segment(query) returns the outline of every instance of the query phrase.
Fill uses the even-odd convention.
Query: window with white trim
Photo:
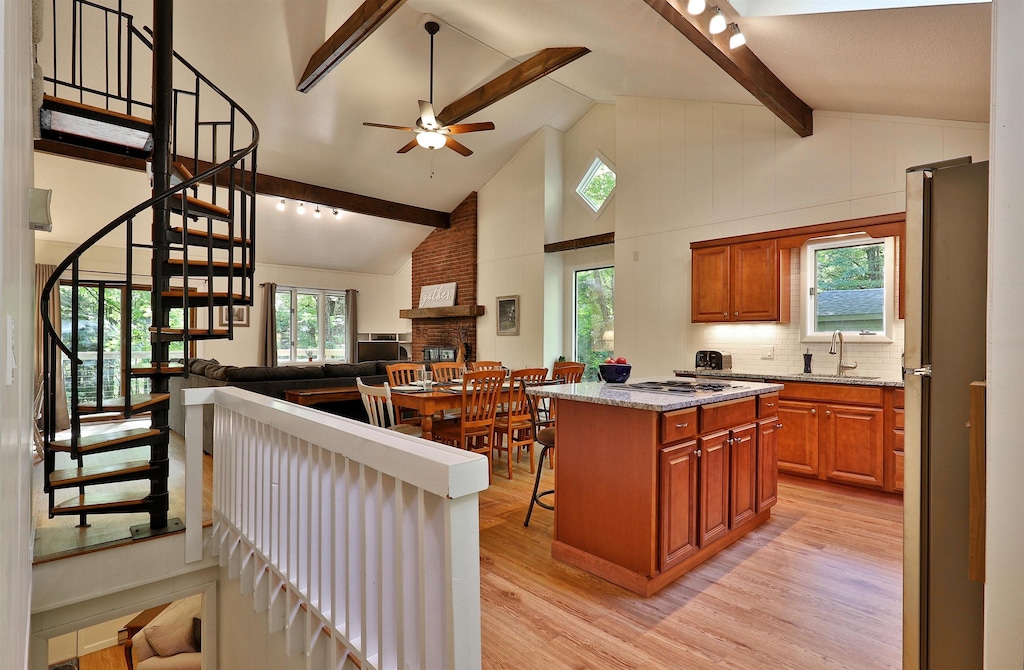
[[[278,359],[279,363],[299,361],[349,361],[349,345],[346,341],[346,326],[348,319],[348,308],[344,291],[278,286],[275,295]]]
[[[842,331],[847,341],[874,342],[892,342],[895,317],[895,238],[875,238],[859,233],[810,240],[803,248],[801,263],[802,290],[801,307],[803,316],[802,341],[822,341],[830,339],[834,330]]]
[[[596,152],[589,166],[578,182],[574,192],[578,198],[586,207],[595,219],[600,215],[612,197],[616,184],[616,175],[613,166],[600,152]]]

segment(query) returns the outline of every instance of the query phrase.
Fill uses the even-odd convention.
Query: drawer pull
[[[776,405],[773,403],[765,403],[765,406],[771,408],[769,407],[773,407]]]
[[[781,423],[779,423],[775,425],[776,430],[777,429],[781,429],[783,428],[783,424]]]
[[[681,423],[674,426],[678,429],[679,429],[688,427],[688,423]]]

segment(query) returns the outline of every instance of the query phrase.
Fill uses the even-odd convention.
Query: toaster
[[[701,350],[696,353],[695,368],[698,370],[732,370],[732,358],[731,354],[724,354],[718,351],[712,350]]]

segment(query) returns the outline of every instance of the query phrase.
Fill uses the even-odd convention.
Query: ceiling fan
[[[415,127],[401,126],[368,122],[362,124],[366,126],[400,130],[415,133],[415,137],[396,152],[406,153],[418,145],[426,149],[435,150],[446,146],[463,156],[470,156],[473,152],[467,147],[454,139],[452,135],[491,130],[496,126],[491,122],[461,123],[444,124],[436,116],[432,106],[433,92],[433,70],[434,50],[433,46],[434,36],[439,30],[439,23],[429,20],[423,27],[430,36],[430,101],[418,100],[420,114]]]

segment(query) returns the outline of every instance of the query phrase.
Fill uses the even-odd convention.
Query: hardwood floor
[[[504,462],[496,463],[493,485],[480,495],[482,624],[484,668],[665,668],[694,670],[705,668],[881,669],[901,667],[902,619],[902,504],[899,498],[792,478],[783,478],[772,520],[647,600],[549,557],[554,513],[536,508],[529,528],[522,527],[532,480],[524,463],[517,466],[513,483],[500,477]]]
[[[60,516],[50,519],[47,512],[47,498],[43,491],[43,462],[33,463],[33,513],[35,525],[34,563],[38,563],[120,545],[132,542],[130,528],[135,525],[146,523],[149,518],[144,514],[125,514],[93,515],[89,517],[90,527],[77,529],[78,516]],[[170,447],[169,518],[184,518],[184,439],[179,435],[171,431]],[[139,447],[133,449],[94,455],[90,464],[110,463],[148,458],[149,447]],[[203,523],[208,526],[212,519],[212,457],[204,456],[203,478],[204,482]],[[143,423],[128,421],[87,426],[85,430],[88,434],[116,430]],[[131,482],[107,485],[111,491],[146,489],[147,483]],[[64,454],[58,454],[58,467],[72,467],[73,461]],[[58,502],[75,496],[72,490],[57,491],[56,498]]]
[[[119,645],[100,650],[86,655],[79,658],[79,670],[126,670],[127,666],[124,653],[124,648]]]

